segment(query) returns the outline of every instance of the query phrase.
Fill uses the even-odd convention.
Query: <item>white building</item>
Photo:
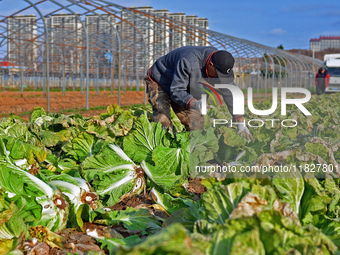
[[[208,40],[209,40],[208,32],[204,31],[209,29],[209,23],[208,19],[204,18],[199,18],[198,17],[197,22],[198,27],[202,28],[202,30],[199,30],[198,33],[198,45],[203,46],[209,46]]]
[[[17,65],[21,65],[26,67],[36,69],[36,63],[34,62],[37,58],[38,48],[35,40],[37,36],[37,19],[35,15],[27,15],[25,16],[15,16],[12,18],[8,18],[7,23],[7,60],[12,62]]]
[[[141,7],[136,7],[126,8],[122,10],[121,18],[122,19],[119,25],[119,29],[121,34],[122,41],[124,41],[124,44],[122,48],[122,56],[124,63],[122,63],[125,68],[129,70],[134,70],[137,74],[135,75],[144,75],[144,59],[146,63],[146,66],[150,66],[154,59],[154,37],[155,33],[153,15],[154,9],[149,6],[145,6]]]
[[[106,14],[104,15],[87,15],[85,18],[85,22],[87,30],[89,35],[99,35],[97,34],[112,36],[116,36],[116,33],[114,28],[115,24],[115,17],[111,15]]]
[[[314,39],[310,39],[310,50],[315,51],[321,51],[330,48],[340,48],[340,36],[321,36],[318,38]]]
[[[198,31],[195,27],[199,26],[198,25],[198,17],[195,15],[190,15],[185,17],[185,21],[186,25],[185,24],[186,34],[186,46],[198,46]]]
[[[117,52],[118,46],[118,41],[116,23],[115,25],[116,20],[114,16],[106,14],[101,15],[87,15],[85,18],[85,23],[89,38],[90,42],[96,44],[91,48],[93,48],[89,55],[89,64],[90,74],[94,75],[97,71],[97,67],[102,66],[109,65],[113,61],[116,56],[112,56],[112,58],[107,58],[107,53],[112,55],[112,52]]]
[[[83,23],[89,36],[90,50],[90,72],[94,74],[94,70],[98,70],[98,66],[110,67],[111,63],[118,65],[118,32],[120,38],[122,67],[139,77],[144,71],[145,67],[151,66],[159,57],[176,48],[188,45],[208,45],[208,36],[204,29],[208,29],[208,20],[204,18],[199,18],[195,15],[186,16],[185,13],[169,13],[167,9],[155,10],[149,6],[123,8],[120,19],[109,14],[78,16],[86,19],[81,21],[76,14],[55,14],[44,19],[47,24],[50,47],[49,53],[50,57],[50,72],[58,74],[63,70],[67,75],[72,74],[79,75],[84,68],[85,62],[85,33]],[[8,44],[8,58],[18,63],[20,56],[18,48],[23,48],[30,54],[25,54],[25,62],[37,60],[37,49],[32,39],[37,36],[37,19],[35,15],[26,15],[8,19]],[[113,53],[112,57],[108,58],[109,52]]]
[[[143,70],[142,63],[138,64],[131,56],[135,56],[137,59],[146,60],[146,66],[151,66],[159,57],[176,48],[189,45],[204,46],[208,46],[208,34],[197,28],[200,27],[204,29],[208,29],[208,20],[205,18],[199,18],[195,15],[186,16],[184,12],[176,13],[169,13],[167,9],[155,10],[149,6],[142,7],[133,7],[123,10],[121,15],[122,20],[119,24],[119,29],[122,36],[122,40],[126,41],[124,59],[127,59],[127,68],[133,68],[137,65],[140,70]]]
[[[82,49],[84,44],[83,35],[83,28],[81,23],[77,17],[73,14],[56,14],[44,19],[49,28],[50,52],[50,72],[60,73],[63,59],[65,63],[65,73],[79,74],[81,66],[82,61],[85,56],[85,54]]]
[[[169,20],[169,11],[166,9],[162,9],[160,10],[156,10],[152,13],[155,15],[154,20],[154,41],[155,43],[153,61],[154,61],[166,53],[169,49],[170,38],[169,23],[168,18]]]
[[[181,12],[182,13],[170,13],[169,16],[170,20],[174,23],[170,25],[170,44],[169,46],[170,50],[184,46],[186,46],[186,30],[184,24],[186,20],[186,16],[185,13]]]

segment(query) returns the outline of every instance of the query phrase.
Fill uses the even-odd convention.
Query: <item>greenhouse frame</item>
[[[142,90],[144,86],[143,79],[148,69],[157,58],[178,47],[191,45],[200,46],[211,46],[229,51],[235,58],[234,72],[236,85],[243,89],[251,87],[257,91],[258,96],[261,90],[266,94],[271,87],[300,87],[310,89],[314,88],[314,76],[323,61],[300,55],[294,55],[280,49],[266,46],[244,39],[238,38],[209,29],[207,19],[187,16],[183,13],[170,14],[167,10],[154,10],[150,7],[124,7],[105,0],[42,0],[38,1],[22,0],[27,3],[27,7],[8,16],[0,18],[0,57],[2,61],[0,67],[0,83],[4,90],[9,86],[19,87],[22,95],[26,86],[33,87],[35,91],[41,89],[48,97],[48,110],[50,110],[50,88],[60,88],[65,94],[67,89],[80,89],[81,93],[86,93],[86,108],[89,109],[89,89],[94,88],[98,94],[103,87],[113,91],[118,90],[119,106],[121,102],[120,94],[128,89]]]

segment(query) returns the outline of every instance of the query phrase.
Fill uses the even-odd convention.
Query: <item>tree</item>
[[[276,47],[279,49],[284,50],[284,48],[282,44],[281,43],[280,45]]]

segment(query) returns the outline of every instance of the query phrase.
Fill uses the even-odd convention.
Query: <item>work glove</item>
[[[201,112],[202,107],[202,103],[199,99],[199,101],[197,101],[195,105],[195,109]]]
[[[238,126],[238,132],[237,134],[242,136],[246,136],[245,137],[248,141],[250,140],[254,142],[255,140],[249,130],[246,125],[243,124],[245,123],[239,123]]]

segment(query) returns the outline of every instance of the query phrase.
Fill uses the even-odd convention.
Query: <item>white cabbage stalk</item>
[[[155,182],[155,181],[152,174],[150,170],[147,166],[145,161],[143,160],[141,164],[141,167],[147,176],[154,182]]]
[[[16,194],[11,192],[5,191],[6,195],[7,193],[8,198],[14,198],[12,197],[16,196]],[[1,187],[0,186],[0,188],[1,188]]]
[[[16,124],[9,126],[4,130],[5,135],[6,134],[7,135],[8,134],[8,130],[14,126]]]
[[[126,169],[130,170],[134,170],[136,169],[136,165],[132,164],[124,164],[122,165],[118,165],[120,166],[113,167],[104,171],[104,173],[108,173],[113,172],[119,170]]]
[[[69,210],[69,205],[67,201],[63,198],[63,194],[55,186],[51,186],[53,187],[53,197],[49,199],[45,197],[37,197],[36,199],[38,203],[42,206],[42,215],[39,221],[34,225],[42,225],[46,227],[52,231],[58,231],[63,229],[66,227]]]
[[[40,197],[35,198],[38,203],[42,206],[42,215],[41,219],[36,223],[39,225],[43,225],[50,229],[55,231],[60,230],[66,227],[68,210],[69,205],[64,199],[62,194],[54,187],[49,186],[48,184],[31,174],[21,169],[15,165],[10,162],[7,163],[11,163],[7,166],[12,169],[25,175],[33,182],[26,184],[38,186],[45,195]]]
[[[86,229],[86,234],[90,236],[98,239],[102,239],[103,241],[104,237],[99,236],[98,231],[97,233],[97,229],[89,230],[91,229]]]
[[[42,117],[42,116],[37,118],[37,119],[33,122],[39,126],[43,126],[42,125],[45,121],[49,121],[53,120],[53,118],[49,116],[45,115]]]
[[[150,192],[150,194],[154,201],[159,205],[163,207],[166,212],[166,209],[164,208],[168,208],[163,204],[162,199],[159,195],[159,192],[154,188],[152,188]]]
[[[1,225],[0,226],[0,239],[11,239],[15,237],[12,233],[13,232],[9,231],[5,223]]]
[[[28,177],[32,182],[33,183],[28,183],[26,184],[31,185],[38,186],[43,193],[49,198],[51,199],[53,197],[54,193],[53,189],[47,184],[38,178],[26,171],[22,169],[15,164],[13,164],[9,157],[10,152],[6,149],[7,156],[6,154],[6,160],[4,161],[3,162],[7,164],[6,166],[11,169],[14,173],[17,172],[21,173],[18,175],[22,174]],[[3,142],[2,140],[2,147],[5,148],[6,148]],[[4,187],[5,191],[6,190],[5,188],[7,187]],[[23,162],[19,162],[19,164],[21,163]]]
[[[19,159],[21,160],[17,160],[15,163],[16,166],[21,167],[27,164],[27,160],[25,159]]]
[[[80,187],[86,191],[87,192],[91,192],[93,191],[89,183],[85,180],[81,178],[75,177],[72,178],[77,181],[79,185],[79,187]]]
[[[242,151],[241,153],[237,155],[234,161],[228,163],[228,165],[233,166],[238,166],[243,164],[239,161],[242,156],[245,155],[246,151]]]
[[[120,180],[114,183],[106,189],[99,192],[97,193],[101,195],[104,194],[105,194],[110,191],[121,186],[122,184],[127,183],[133,180],[138,176],[134,170],[133,172],[131,172],[123,178]]]
[[[14,172],[17,171],[27,176],[32,182],[33,183],[27,183],[30,185],[34,185],[39,187],[40,189],[46,196],[47,197],[51,199],[54,195],[54,191],[53,191],[52,187],[51,187],[43,181],[26,171],[23,170],[10,162],[7,163],[11,163],[7,166],[12,169],[13,169]]]
[[[79,185],[75,185],[75,184],[60,180],[54,180],[49,183],[55,186],[61,190],[63,194],[69,198],[71,203],[75,206],[75,211],[77,211],[80,206],[81,205],[86,203],[91,207],[89,208],[96,209],[97,205],[98,197],[96,193],[92,191],[89,184],[84,180],[80,178],[72,178],[77,181]]]
[[[129,161],[135,166],[135,164],[125,153],[120,147],[114,144],[109,144],[109,147],[116,152],[116,154],[124,160]]]
[[[62,193],[56,188],[47,184],[45,182],[14,164],[9,157],[10,152],[6,148],[2,140],[1,142],[2,148],[6,149],[7,156],[5,155],[6,159],[0,163],[15,175],[21,176],[25,180],[25,184],[31,186],[37,187],[43,194],[43,195],[39,197],[35,197],[35,201],[42,206],[42,215],[38,222],[34,222],[34,224],[41,225],[48,227],[51,231],[57,231],[61,230],[66,227],[68,211],[69,211],[69,206],[63,197]],[[11,195],[16,194],[16,187],[12,187],[2,187],[5,192],[9,192]],[[16,161],[20,166],[25,160]]]
[[[96,166],[92,168],[96,171],[100,171],[101,174],[105,174],[118,173],[114,181],[110,183],[105,183],[105,185],[100,187],[96,190],[97,194],[101,196],[108,194],[108,193],[116,199],[121,199],[125,196],[130,196],[133,194],[140,194],[144,190],[146,185],[144,172],[142,168],[131,160],[120,147],[114,144],[109,144],[108,147],[112,150],[112,154],[116,156],[114,161],[110,159],[108,164],[105,166],[105,157],[103,162],[98,162],[101,167]],[[128,185],[130,190],[127,194],[122,194],[122,187],[126,188]],[[119,161],[116,163],[115,161]],[[96,161],[95,159],[92,160]],[[119,157],[119,159],[116,158]]]

